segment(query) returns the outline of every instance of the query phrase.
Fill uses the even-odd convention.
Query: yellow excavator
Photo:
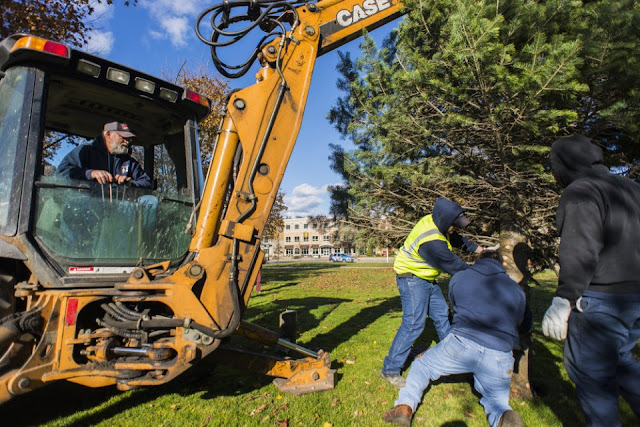
[[[196,125],[209,114],[211,102],[201,94],[57,42],[25,34],[14,35],[0,42],[0,287],[0,403],[60,379],[92,387],[115,385],[121,390],[166,383],[212,353],[217,357],[259,368],[262,372],[279,378],[273,382],[283,391],[299,394],[334,388],[330,354],[303,348],[269,330],[242,320],[263,258],[259,242],[298,134],[316,58],[402,14],[399,0],[326,0],[313,3],[260,0],[225,1],[202,12],[195,26],[198,37],[210,47],[215,65],[226,77],[239,77],[257,61],[261,66],[254,85],[230,94],[205,181],[202,173]],[[118,185],[64,176],[46,162],[52,145],[71,147],[88,143],[112,121],[126,122],[137,137],[128,149],[150,178],[151,186]],[[232,333],[302,353],[303,359],[284,357],[263,359],[220,344]],[[258,30],[264,34],[245,65],[229,67],[217,57],[218,50]],[[205,19],[212,28],[203,31]]]

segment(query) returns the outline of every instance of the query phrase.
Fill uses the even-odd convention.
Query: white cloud
[[[210,1],[200,0],[183,0],[179,1],[171,0],[140,0],[139,5],[149,11],[152,27],[149,31],[152,38],[169,40],[171,44],[177,47],[186,46],[188,38],[195,34],[193,27],[196,16],[206,9],[212,3]]]
[[[321,187],[314,187],[306,183],[297,186],[292,190],[291,194],[285,195],[284,200],[285,204],[288,208],[285,214],[289,217],[304,217],[312,215],[328,215],[328,205],[329,195],[326,185]]]
[[[165,30],[165,34],[166,34],[173,45],[177,47],[184,46],[187,44],[187,31],[191,28],[186,17],[172,17],[163,19],[160,22],[161,27]]]
[[[111,51],[113,47],[115,40],[113,33],[109,31],[102,31],[92,30],[89,34],[88,42],[86,46],[86,50],[91,53],[103,56],[108,55]]]

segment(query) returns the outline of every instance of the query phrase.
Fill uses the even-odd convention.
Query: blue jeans
[[[396,281],[400,294],[403,312],[400,326],[389,350],[389,354],[385,357],[382,372],[389,374],[400,373],[412,346],[424,330],[427,315],[433,320],[440,341],[448,334],[450,329],[448,305],[438,285],[415,276],[404,278],[396,276]]]
[[[640,418],[640,362],[633,358],[631,351],[640,338],[640,294],[630,295],[605,295],[587,290],[579,305],[583,311],[573,310],[569,319],[568,334],[564,348],[564,363],[570,378],[575,383],[578,399],[585,415],[587,426],[620,426],[618,393],[627,401],[636,415]]]
[[[498,425],[500,418],[504,412],[511,409],[509,402],[510,384],[514,360],[511,352],[505,352],[489,349],[466,338],[458,336],[453,332],[442,341],[414,360],[406,380],[406,386],[400,390],[398,398],[394,405],[405,404],[411,406],[413,413],[421,401],[424,391],[432,381],[444,376],[452,374],[474,373],[474,387],[482,396],[480,402],[483,406],[490,425],[494,427]]]

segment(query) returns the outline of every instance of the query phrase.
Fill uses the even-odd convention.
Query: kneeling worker
[[[413,361],[404,387],[400,391],[394,407],[384,413],[383,419],[387,422],[410,427],[413,415],[431,381],[446,375],[468,373],[474,373],[474,387],[482,396],[480,401],[492,427],[523,426],[522,418],[509,405],[510,384],[514,362],[512,351],[519,343],[520,332],[530,332],[533,325],[530,311],[527,306],[524,292],[506,273],[502,265],[502,258],[498,252],[488,250],[479,255],[479,260],[471,267],[453,276],[449,285],[449,297],[454,314],[450,333],[440,342]]]

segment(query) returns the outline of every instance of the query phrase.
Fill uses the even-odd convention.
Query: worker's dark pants
[[[640,418],[640,362],[633,358],[631,351],[640,338],[640,294],[615,296],[587,291],[580,302],[580,306],[583,311],[573,310],[569,320],[568,334],[564,349],[564,363],[571,380],[575,383],[579,401],[585,414],[587,426],[620,426],[618,399],[619,393],[627,401],[636,415]]]

